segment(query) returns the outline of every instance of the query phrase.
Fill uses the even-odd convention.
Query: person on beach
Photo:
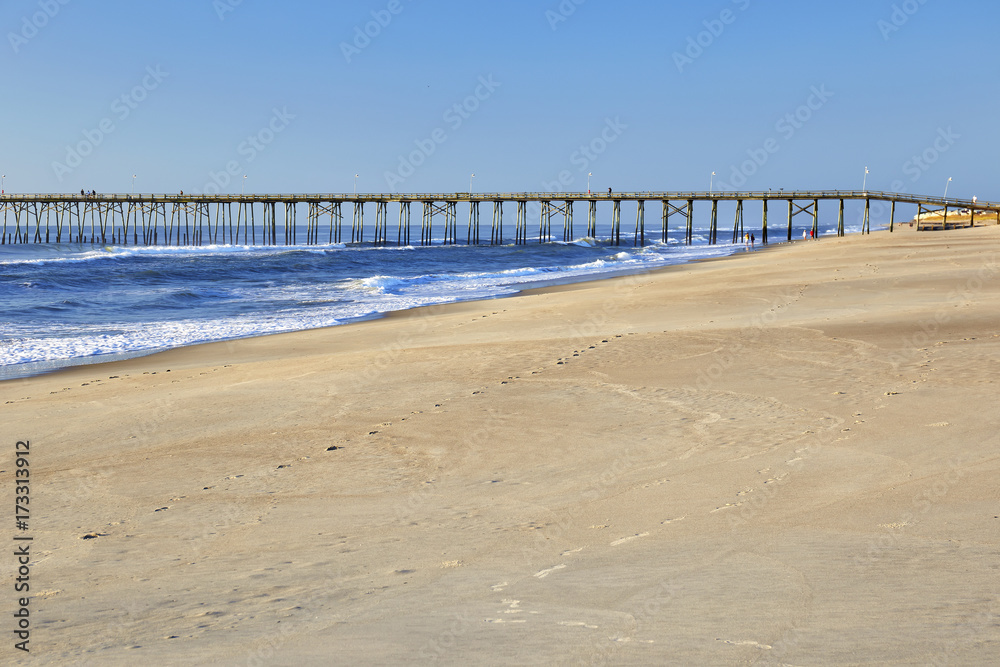
[[[751,233],[750,238],[750,242],[751,250],[755,249],[755,235]]]

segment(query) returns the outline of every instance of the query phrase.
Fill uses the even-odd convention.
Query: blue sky
[[[579,0],[483,2],[384,0],[351,2],[200,0],[147,3],[112,0],[6,0],[0,7],[0,69],[5,86],[0,116],[0,165],[8,192],[130,191],[133,177],[139,192],[239,192],[244,181],[248,192],[352,192],[356,179],[359,192],[466,192],[473,172],[475,191],[586,190],[588,172],[594,190],[860,189],[868,166],[868,188],[940,195],[951,176],[950,196],[1000,200],[993,167],[997,150],[1000,52],[993,42],[1000,15],[998,3],[966,0],[846,0],[818,3],[753,0],[690,2]]]

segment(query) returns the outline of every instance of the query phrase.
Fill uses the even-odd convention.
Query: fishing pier
[[[191,246],[218,244],[256,246],[372,243],[376,245],[487,244],[527,244],[536,214],[539,234],[530,241],[553,242],[553,222],[562,223],[561,241],[577,239],[574,223],[575,204],[586,208],[586,237],[597,237],[599,207],[604,209],[605,221],[610,207],[610,243],[622,244],[623,202],[634,204],[634,229],[624,238],[635,246],[658,240],[666,243],[672,216],[684,231],[684,243],[693,244],[696,206],[709,213],[708,244],[719,243],[720,203],[734,209],[732,243],[752,232],[765,244],[774,239],[792,240],[793,219],[805,215],[813,234],[819,236],[819,210],[833,205],[838,214],[837,236],[845,234],[845,202],[862,203],[861,233],[870,233],[873,206],[889,207],[888,228],[894,230],[897,205],[915,205],[919,222],[929,215],[943,214],[942,220],[927,224],[927,228],[971,225],[948,221],[949,212],[958,210],[970,218],[995,215],[1000,225],[1000,203],[870,191],[771,191],[763,192],[489,193],[417,194],[254,194],[240,195],[100,194],[96,195],[10,194],[0,196],[3,218],[0,244],[79,243],[152,246],[162,245]],[[646,212],[659,207],[659,223],[647,236]],[[748,205],[761,206],[759,222],[745,222],[744,214]],[[505,206],[514,216],[514,238],[505,237]],[[464,238],[459,238],[458,205],[469,215]],[[415,207],[421,215],[418,239],[411,216]],[[365,224],[366,209],[374,209],[374,226]],[[487,231],[480,219],[480,211],[493,218]],[[304,228],[297,223],[300,207],[306,211]],[[398,217],[390,224],[390,203]]]

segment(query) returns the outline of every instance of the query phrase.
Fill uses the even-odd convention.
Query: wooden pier
[[[794,217],[805,214],[813,234],[819,235],[819,208],[834,205],[838,213],[837,236],[844,235],[845,201],[864,202],[862,233],[870,233],[872,202],[890,205],[889,230],[894,230],[897,204],[916,205],[918,217],[943,210],[942,228],[946,228],[949,209],[965,209],[980,216],[994,215],[1000,225],[1000,203],[869,191],[769,191],[759,192],[500,193],[402,194],[178,195],[110,195],[8,194],[0,197],[3,218],[0,244],[80,243],[126,245],[316,245],[346,243],[411,245],[411,212],[414,204],[422,209],[419,245],[468,243],[475,244],[529,243],[528,204],[539,205],[538,242],[553,241],[553,219],[562,221],[561,241],[577,239],[573,213],[575,204],[587,205],[586,237],[597,237],[599,205],[610,210],[610,242],[620,246],[622,238],[622,203],[635,203],[634,246],[648,242],[646,219],[647,204],[660,205],[660,226],[651,237],[666,242],[672,216],[680,220],[686,244],[693,244],[696,204],[710,210],[708,244],[719,243],[719,203],[735,202],[732,236],[733,244],[752,231],[764,245],[775,236],[791,241]],[[759,227],[744,220],[745,206],[751,203],[761,203]],[[481,230],[480,208],[492,206],[492,225],[488,236]],[[461,203],[469,216],[464,240],[459,239],[458,208]],[[504,233],[505,205],[515,213],[513,239]],[[366,240],[365,207],[374,208],[375,222]],[[299,227],[297,220],[300,205],[306,208],[306,226]],[[390,203],[398,210],[398,223],[390,223]],[[775,218],[787,210],[784,220],[775,227]],[[351,214],[349,235],[344,214]]]

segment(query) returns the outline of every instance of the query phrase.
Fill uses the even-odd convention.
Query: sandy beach
[[[996,381],[1000,371],[1000,226],[921,234],[904,225],[895,232],[821,239],[635,276],[529,292],[515,297],[416,310],[354,325],[185,348],[138,359],[0,383],[7,454],[0,463],[7,492],[7,540],[13,537],[15,441],[31,441],[31,655],[20,655],[8,631],[2,659],[19,664],[301,665],[308,664],[891,664],[994,664],[1000,649],[1000,414]],[[1,560],[8,630],[13,630],[15,556]]]

